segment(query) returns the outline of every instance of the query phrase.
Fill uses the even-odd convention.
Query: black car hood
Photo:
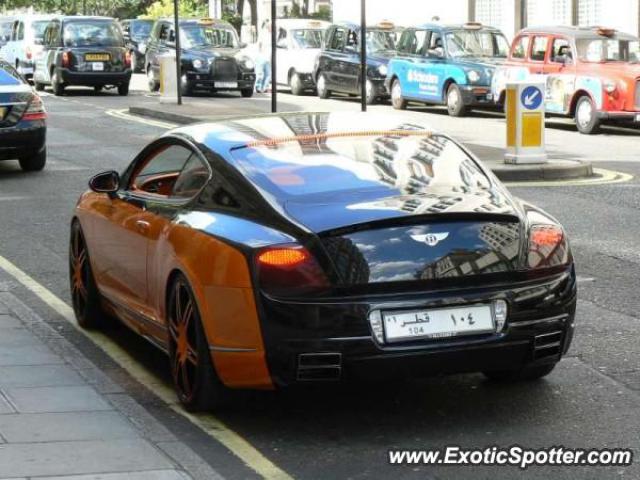
[[[428,217],[433,216],[467,218],[475,216],[482,217],[493,216],[520,220],[523,216],[517,201],[505,190],[497,186],[490,189],[472,189],[465,187],[441,185],[430,188],[428,192],[410,195],[381,196],[374,193],[359,193],[343,194],[336,198],[315,198],[309,201],[299,200],[290,200],[285,203],[285,210],[292,219],[317,233],[372,222],[387,222],[394,219],[403,220],[409,217]]]

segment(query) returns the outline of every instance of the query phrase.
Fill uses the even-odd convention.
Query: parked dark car
[[[146,46],[153,27],[154,21],[147,19],[128,19],[120,22],[122,27],[126,46],[129,50],[131,55],[131,62],[134,72],[137,73],[144,71],[145,61]]]
[[[38,171],[44,168],[46,161],[46,112],[41,99],[21,75],[8,63],[0,59],[0,160],[18,159],[21,167],[25,171]]]
[[[121,28],[115,19],[107,17],[94,17],[71,16],[55,18],[45,29],[43,53],[37,61],[34,76],[34,85],[37,90],[43,90],[46,85],[50,85],[55,95],[62,95],[67,86],[89,86],[98,91],[105,87],[116,87],[120,95],[128,95],[130,81],[132,73],[130,52],[126,48]]]
[[[240,52],[243,47],[234,28],[227,22],[210,19],[188,19],[180,22],[180,33],[182,73],[180,80],[182,95],[190,95],[195,90],[205,90],[211,93],[222,91],[240,91],[243,97],[249,97],[253,95],[256,78],[255,67],[253,60]],[[176,51],[174,24],[173,19],[163,19],[156,22],[150,36],[146,54],[146,70],[150,91],[159,90],[160,80],[160,56]]]
[[[341,23],[333,25],[328,29],[322,50],[316,62],[314,77],[317,86],[318,96],[322,98],[329,98],[333,92],[345,93],[352,95],[360,95],[360,26],[352,23]],[[369,27],[367,31],[367,103],[372,104],[381,99],[389,98],[389,93],[385,86],[385,80],[388,72],[387,67],[390,60],[395,54],[396,44],[399,31],[394,25],[387,21],[378,25]]]

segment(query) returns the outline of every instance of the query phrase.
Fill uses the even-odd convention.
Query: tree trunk
[[[302,4],[301,13],[304,18],[308,17],[309,15],[309,0],[302,0]]]
[[[237,5],[237,15],[242,18],[243,18],[245,2],[245,0],[238,0]]]
[[[256,29],[257,32],[258,30],[258,23],[257,0],[248,0],[250,5],[251,13],[251,23]]]

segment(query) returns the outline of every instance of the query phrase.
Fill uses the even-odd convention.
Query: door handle
[[[144,233],[148,231],[151,225],[150,222],[143,220],[137,220],[135,223],[136,227],[140,232]]]

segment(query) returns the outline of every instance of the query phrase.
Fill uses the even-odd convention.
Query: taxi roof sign
[[[393,22],[386,20],[379,22],[378,27],[384,29],[393,29],[395,28],[395,24]]]
[[[463,27],[466,29],[479,29],[483,27],[483,24],[479,22],[468,22],[463,25]]]
[[[596,27],[596,33],[599,35],[607,37],[612,37],[615,35],[616,31],[615,29],[609,28],[600,27]]]
[[[322,26],[322,22],[317,20],[313,20],[309,21],[308,25],[313,28],[317,28]]]
[[[198,23],[204,25],[210,25],[214,24],[214,19],[212,18],[207,17],[199,19]]]

